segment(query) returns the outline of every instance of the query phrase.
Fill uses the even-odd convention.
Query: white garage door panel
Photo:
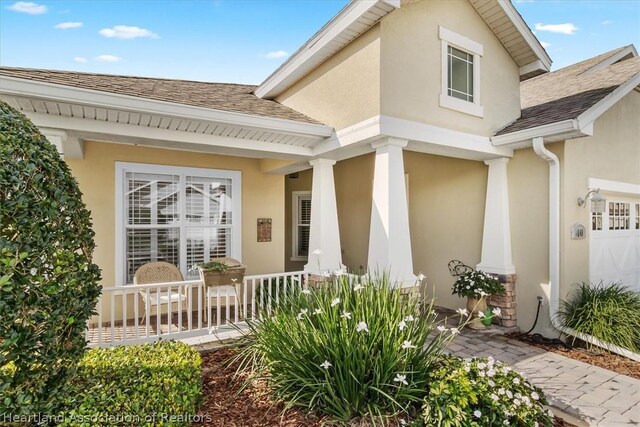
[[[640,230],[636,228],[636,204],[640,204],[640,198],[619,197],[607,195],[607,208],[602,219],[602,230],[590,230],[590,263],[589,270],[591,283],[597,283],[601,281],[606,283],[615,282],[620,282],[633,289],[640,292]],[[609,225],[616,223],[615,227],[622,228],[626,227],[624,218],[618,217],[618,221],[614,221],[616,212],[610,212],[610,202],[630,203],[630,212],[628,224],[628,229],[609,230]]]

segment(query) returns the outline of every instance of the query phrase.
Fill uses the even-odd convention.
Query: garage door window
[[[609,205],[609,230],[626,230],[630,229],[630,203],[610,202]]]

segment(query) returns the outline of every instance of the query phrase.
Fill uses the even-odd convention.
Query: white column
[[[403,158],[403,148],[407,146],[408,141],[394,138],[387,138],[371,145],[375,150],[375,166],[372,199],[372,208],[368,257],[368,268],[371,273],[387,271],[390,275],[390,280],[400,282],[403,287],[416,286],[416,277],[413,272],[413,268],[405,178]]]
[[[308,263],[304,267],[305,271],[315,274],[321,274],[334,271],[342,268],[341,249],[333,170],[334,160],[322,159],[317,159],[309,162],[313,167],[311,214]]]
[[[507,172],[508,158],[498,158],[484,162],[489,166],[486,195],[482,250],[481,261],[477,268],[488,273],[501,274],[515,274],[515,268],[512,261],[509,206]]]

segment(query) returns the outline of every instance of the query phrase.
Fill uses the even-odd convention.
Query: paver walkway
[[[531,346],[521,342],[508,339],[491,330],[481,332],[465,330],[448,346],[450,352],[461,357],[491,357],[509,364],[515,369],[523,373],[532,382],[544,390],[551,405],[591,426],[611,427],[640,425],[640,380],[591,365]]]

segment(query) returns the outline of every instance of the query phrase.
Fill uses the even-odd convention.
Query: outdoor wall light
[[[578,196],[578,206],[586,206],[586,201],[590,199],[590,211],[593,213],[603,213],[606,208],[606,199],[600,195],[599,189],[589,191],[584,198]]]

